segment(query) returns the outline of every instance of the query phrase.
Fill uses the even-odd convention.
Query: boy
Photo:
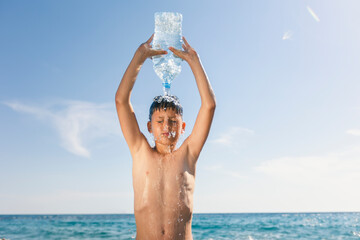
[[[130,150],[133,161],[133,167],[134,211],[137,229],[137,240],[181,239],[192,240],[191,226],[193,207],[193,196],[195,177],[196,163],[209,132],[215,109],[215,97],[208,79],[196,52],[184,38],[183,51],[171,47],[168,49],[188,63],[195,77],[201,99],[201,106],[192,132],[179,148],[175,149],[179,136],[185,131],[185,124],[182,120],[182,109],[176,98],[172,96],[155,98],[150,111],[150,120],[148,124],[148,131],[154,135],[155,147],[151,148],[146,138],[140,131],[130,100],[131,92],[141,67],[147,58],[168,53],[164,50],[155,50],[151,48],[152,35],[145,43],[141,44],[135,53],[122,79],[116,94],[116,107],[122,131]]]

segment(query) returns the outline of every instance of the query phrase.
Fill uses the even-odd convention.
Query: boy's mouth
[[[175,138],[176,134],[175,132],[165,132],[161,134],[163,137],[171,138]]]

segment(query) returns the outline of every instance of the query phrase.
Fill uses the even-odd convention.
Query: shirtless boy
[[[168,54],[165,50],[153,50],[150,45],[153,35],[145,43],[141,44],[135,53],[121,81],[116,94],[116,107],[122,131],[131,153],[133,164],[134,211],[137,229],[136,240],[183,239],[188,240],[193,239],[191,229],[193,206],[193,195],[195,183],[196,163],[209,132],[215,109],[215,97],[208,79],[196,52],[183,37],[183,51],[171,48],[168,49],[188,63],[194,75],[201,98],[201,106],[193,130],[180,147],[176,150],[176,144],[180,136],[185,131],[185,124],[182,119],[182,108],[174,97],[165,98],[159,97],[155,98],[150,113],[150,120],[147,126],[149,132],[154,135],[155,147],[151,147],[146,138],[140,131],[130,100],[131,92],[139,72],[146,59],[157,55]]]

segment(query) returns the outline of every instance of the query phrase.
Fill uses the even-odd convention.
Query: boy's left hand
[[[184,43],[182,46],[184,50],[184,51],[176,49],[172,47],[169,47],[170,52],[171,51],[177,56],[186,61],[190,64],[193,61],[199,58],[196,52],[189,44],[185,38],[186,37],[183,37],[183,41]]]

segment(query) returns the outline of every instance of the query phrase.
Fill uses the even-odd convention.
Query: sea
[[[194,240],[229,240],[240,239],[247,240],[270,239],[322,239],[326,240],[337,239],[342,239],[347,240],[356,239],[360,240],[360,213],[356,212],[348,213],[251,213],[193,214],[192,231]],[[133,214],[98,214],[94,215],[0,215],[0,239],[15,240],[40,240],[105,239],[135,239],[136,233],[135,219]]]

